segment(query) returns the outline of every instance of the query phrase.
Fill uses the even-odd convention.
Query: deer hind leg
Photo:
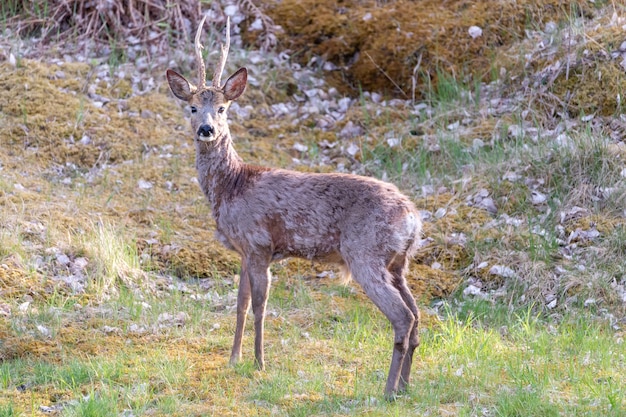
[[[240,279],[237,300],[237,311],[236,328],[233,346],[231,356],[229,361],[230,365],[234,365],[241,359],[242,353],[242,343],[247,314],[251,300],[251,291],[247,265],[245,260],[242,260]]]
[[[252,309],[254,314],[255,342],[255,359],[258,369],[262,370],[265,368],[264,355],[264,323],[265,311],[270,287],[269,258],[257,256],[253,257],[249,257],[246,262],[251,294]]]
[[[394,331],[394,345],[391,363],[385,390],[385,396],[389,399],[393,399],[398,391],[399,383],[405,357],[409,350],[410,344],[410,338],[416,319],[415,314],[407,305],[398,289],[392,284],[394,277],[385,266],[383,262],[371,263],[353,263],[350,268],[355,280],[360,284],[368,296],[392,324]]]
[[[404,391],[410,379],[410,375],[414,352],[419,345],[419,332],[418,328],[419,322],[419,310],[412,294],[407,284],[404,274],[407,268],[408,262],[405,255],[396,255],[388,266],[388,268],[393,277],[392,284],[398,291],[403,301],[413,314],[415,318],[409,339],[408,349],[402,364],[401,376],[399,382],[398,391]]]

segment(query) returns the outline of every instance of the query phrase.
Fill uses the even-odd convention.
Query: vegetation
[[[260,53],[237,42],[256,40],[251,27],[261,11],[239,3],[241,39],[235,39],[227,72],[248,65],[252,83],[230,114],[235,145],[246,161],[307,171],[349,171],[391,180],[415,200],[425,219],[424,243],[411,267],[409,282],[422,310],[422,343],[416,355],[409,392],[393,403],[382,398],[391,340],[389,324],[354,284],[340,285],[332,267],[293,260],[274,265],[266,332],[267,371],[258,373],[253,364],[251,324],[246,332],[243,363],[233,368],[227,365],[234,327],[239,261],[214,240],[211,213],[195,180],[194,152],[183,110],[169,94],[163,75],[172,60],[181,72],[191,73],[192,46],[172,35],[157,54],[104,37],[94,46],[70,20],[43,43],[38,37],[46,30],[33,16],[51,16],[62,2],[2,2],[0,17],[5,34],[0,37],[0,416],[148,416],[481,415],[490,416],[623,415],[626,410],[626,362],[624,358],[626,219],[625,121],[620,96],[624,81],[626,8],[615,3],[549,8],[541,15],[531,13],[496,47],[486,33],[480,50],[491,53],[486,77],[464,77],[455,69],[475,70],[461,61],[450,66],[421,64],[415,99],[398,100],[374,86],[347,98],[333,88],[338,72],[285,60],[278,50]],[[401,2],[350,4],[344,16],[391,13]],[[377,81],[388,82],[381,69],[408,93],[411,80],[396,76],[377,60]],[[264,12],[291,33],[282,18],[291,2],[280,2]],[[443,26],[473,18],[456,2]],[[159,16],[141,13],[148,32],[159,30]],[[459,33],[450,31],[450,40],[440,33],[439,44],[453,45]],[[433,60],[451,60],[438,49],[429,48]],[[332,61],[320,48],[309,55]],[[159,2],[137,2],[137,7],[155,7]],[[311,35],[322,20],[312,18]],[[402,68],[411,78],[415,66]],[[335,29],[356,29],[345,23]]]

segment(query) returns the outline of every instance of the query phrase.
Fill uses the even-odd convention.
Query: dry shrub
[[[486,79],[489,75],[496,50],[524,37],[524,31],[532,25],[539,25],[551,20],[558,20],[573,14],[588,13],[592,10],[587,2],[564,2],[560,0],[481,1],[455,0],[441,1],[431,0],[419,1],[399,0],[383,2],[364,2],[360,0],[348,0],[340,2],[325,0],[286,0],[272,4],[268,12],[285,31],[281,41],[283,48],[289,48],[300,62],[307,63],[316,55],[340,67],[332,76],[336,86],[346,92],[356,92],[360,86],[367,91],[382,91],[392,95],[406,98],[411,95],[412,76],[417,73],[416,81],[422,85],[427,78],[435,85],[438,72],[451,74],[460,79],[469,76]],[[467,32],[472,25],[482,28],[482,35],[474,39]]]
[[[12,15],[7,21],[7,25],[15,30],[17,34],[24,35],[40,33],[43,38],[50,38],[54,36],[64,37],[69,33],[76,39],[94,39],[107,42],[112,40],[139,43],[159,41],[165,41],[167,37],[186,40],[191,27],[201,16],[200,2],[196,0],[183,0],[179,1],[167,0],[154,1],[146,0],[97,0],[93,1],[71,0],[47,0],[45,8],[40,1],[32,0],[10,1],[2,6],[3,15]]]
[[[192,31],[196,28],[203,13],[212,8],[211,15],[221,23],[225,18],[221,3],[196,0],[97,0],[90,1],[78,0],[48,0],[43,4],[38,0],[10,0],[0,5],[0,15],[7,16],[6,25],[20,35],[40,34],[43,40],[51,39],[76,41],[91,39],[123,49],[133,45],[155,45],[159,48],[169,45],[189,44]],[[275,27],[271,18],[265,14],[250,0],[239,0],[235,2],[250,22],[257,20],[261,23],[254,32],[261,47],[265,49],[276,44]],[[205,30],[211,30],[207,24]]]

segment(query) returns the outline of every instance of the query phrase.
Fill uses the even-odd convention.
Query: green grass
[[[227,366],[235,314],[204,309],[199,303],[176,296],[164,299],[141,297],[152,309],[103,321],[109,325],[149,324],[146,334],[134,334],[126,329],[117,334],[105,334],[93,320],[80,324],[81,310],[62,316],[65,333],[51,336],[54,345],[81,328],[92,339],[84,343],[63,344],[60,355],[23,357],[4,361],[0,364],[0,411],[6,415],[30,415],[30,407],[61,405],[63,416],[90,416],[113,415],[129,409],[135,415],[211,415],[235,406],[249,415],[417,415],[434,414],[523,416],[570,415],[621,415],[626,409],[623,351],[611,326],[589,314],[565,314],[555,319],[533,308],[513,309],[486,301],[455,301],[440,310],[440,323],[422,330],[409,391],[395,402],[389,403],[381,397],[391,353],[391,326],[374,307],[357,293],[341,293],[334,285],[311,285],[307,281],[276,284],[268,308],[280,310],[278,317],[268,316],[266,334],[267,371],[255,371],[252,359],[252,330],[249,324],[244,344],[244,362],[233,369]],[[152,317],[163,311],[185,312],[192,318],[182,326],[158,327]],[[102,305],[103,309],[120,310],[137,301],[127,294],[122,304],[114,300]],[[88,353],[98,346],[111,346],[99,354]],[[22,403],[21,392],[30,393],[31,399]],[[221,324],[209,332],[210,323]],[[40,394],[59,392],[57,400],[54,396]]]

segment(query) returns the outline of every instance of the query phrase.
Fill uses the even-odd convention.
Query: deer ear
[[[241,68],[231,76],[229,78],[226,82],[223,88],[224,93],[226,100],[234,100],[238,98],[244,91],[246,87],[247,79],[247,68]]]
[[[168,69],[166,73],[167,80],[171,90],[174,95],[178,98],[185,101],[189,101],[191,98],[196,87],[187,81],[183,76],[172,70]]]

